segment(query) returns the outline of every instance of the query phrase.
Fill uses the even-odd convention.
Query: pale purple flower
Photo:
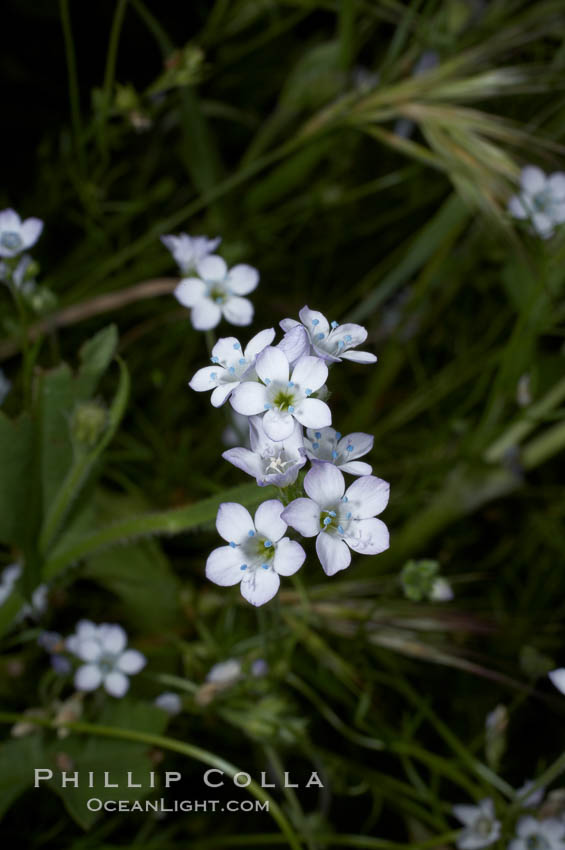
[[[232,325],[243,326],[251,324],[254,312],[252,303],[243,296],[253,291],[259,283],[259,272],[254,268],[245,264],[238,264],[229,271],[225,261],[219,256],[211,255],[199,261],[196,266],[197,276],[182,279],[174,291],[176,299],[184,306],[191,309],[191,322],[196,330],[208,330],[217,326],[223,316]]]
[[[521,175],[521,192],[511,198],[508,204],[508,211],[514,218],[522,220],[529,220],[535,233],[544,239],[552,236],[556,226],[565,222],[565,173],[557,172],[547,176],[539,167],[529,165],[523,168]]]
[[[545,793],[545,787],[539,787],[534,790],[531,790],[535,783],[531,780],[527,780],[516,792],[517,799],[519,799],[521,807],[526,809],[531,808],[535,808],[541,804]]]
[[[565,668],[558,668],[554,670],[549,672],[548,675],[551,681],[556,688],[563,694],[565,694]]]
[[[296,481],[299,471],[307,461],[304,444],[302,428],[296,420],[293,431],[287,439],[280,441],[273,441],[265,433],[263,426],[263,416],[253,416],[248,419],[251,450],[243,447],[232,448],[222,453],[223,458],[248,474],[255,477],[259,486],[265,486],[270,484],[283,488],[288,486]]]
[[[271,328],[262,331],[255,335],[243,350],[238,340],[234,337],[221,338],[213,347],[211,359],[213,365],[199,369],[188,384],[196,392],[212,391],[211,402],[214,407],[221,406],[245,376],[250,380],[256,377],[253,367],[259,353],[274,340],[275,330]]]
[[[328,372],[327,365],[318,357],[306,356],[299,359],[290,376],[290,363],[281,349],[269,346],[258,355],[255,366],[257,381],[243,381],[232,393],[231,404],[237,412],[250,416],[264,413],[263,426],[266,434],[272,441],[281,441],[289,438],[293,432],[295,420],[306,427],[325,427],[331,424],[331,411],[326,403],[310,396],[322,387],[326,380]]]
[[[454,805],[452,811],[455,816],[465,827],[460,833],[456,843],[459,850],[478,850],[497,841],[501,833],[501,824],[496,818],[492,799],[487,798],[480,801],[477,806],[467,805]]]
[[[74,679],[75,688],[80,691],[92,691],[103,685],[108,694],[118,697],[123,697],[129,688],[129,676],[140,672],[147,662],[142,653],[133,649],[127,649],[127,635],[120,625],[102,623],[97,625],[87,620],[82,620],[77,624],[75,633],[66,639],[66,648],[84,663],[76,671]]]
[[[433,581],[429,596],[430,601],[443,602],[451,601],[454,597],[453,589],[448,581],[442,577],[436,577]]]
[[[27,603],[21,607],[14,619],[16,623],[27,617],[37,617],[43,613],[47,607],[48,588],[44,583],[36,587],[31,596],[31,604]],[[10,597],[16,586],[16,585],[22,574],[22,568],[20,564],[15,563],[5,568],[0,576],[0,606]]]
[[[262,677],[267,675],[269,671],[269,665],[265,659],[260,658],[253,661],[251,667],[251,675],[255,677]]]
[[[0,212],[0,257],[10,258],[18,255],[34,245],[40,237],[43,227],[43,222],[36,218],[29,218],[23,221],[13,209],[6,209]]]
[[[389,534],[386,525],[375,517],[386,507],[389,497],[389,484],[373,475],[357,478],[346,491],[344,475],[333,464],[315,462],[304,478],[304,488],[309,498],[300,498],[293,501],[282,513],[282,519],[305,537],[316,537],[316,550],[325,573],[330,576],[348,567],[351,561],[351,550],[361,554],[374,555],[385,551],[389,546]]]
[[[280,322],[281,328],[286,332],[278,347],[285,352],[291,363],[306,355],[313,354],[329,362],[338,362],[345,359],[361,363],[374,363],[377,359],[375,355],[368,352],[352,350],[367,340],[367,330],[362,326],[351,323],[340,325],[335,320],[330,323],[324,315],[305,306],[299,311],[300,323],[292,319],[285,319]]]
[[[225,661],[216,663],[209,671],[206,676],[206,681],[216,685],[228,686],[235,683],[241,676],[242,672],[241,663],[236,659],[228,659]]]
[[[565,850],[565,823],[557,818],[547,818],[539,820],[530,815],[519,818],[516,829],[516,835],[508,845],[508,850],[554,850]]]
[[[317,460],[332,463],[343,472],[358,476],[371,474],[372,468],[369,464],[356,460],[372,450],[374,440],[373,436],[360,432],[352,433],[342,438],[341,433],[330,427],[317,430],[308,428],[304,442],[307,456],[311,460]]]
[[[269,500],[262,503],[256,511],[254,521],[245,507],[236,503],[222,503],[219,508],[216,521],[217,532],[229,545],[217,548],[209,555],[206,566],[206,576],[220,586],[230,586],[241,583],[241,595],[253,605],[260,606],[274,597],[279,589],[280,577],[294,574],[302,565],[305,559],[305,552],[297,542],[283,536],[287,529],[287,524],[281,517],[283,506],[279,500]]]
[[[174,716],[178,714],[182,711],[182,701],[180,697],[177,693],[168,691],[162,693],[155,698],[154,703],[157,707],[161,709],[171,716]]]
[[[198,236],[192,237],[185,233],[181,233],[178,235],[164,235],[160,237],[161,241],[166,248],[170,251],[182,274],[186,274],[194,270],[198,263],[214,252],[221,242],[221,237],[210,239],[204,236]]]

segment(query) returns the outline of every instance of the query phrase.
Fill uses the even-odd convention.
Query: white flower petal
[[[131,675],[138,673],[145,667],[147,661],[144,655],[140,652],[134,649],[128,649],[122,653],[117,662],[116,668],[123,673]]]
[[[287,523],[280,517],[285,506],[278,500],[274,499],[263,502],[257,509],[255,516],[255,527],[259,533],[274,543],[282,538],[287,529]]]
[[[565,201],[561,201],[554,204],[552,208],[552,217],[555,224],[560,224],[565,222]]]
[[[367,329],[360,325],[353,323],[346,323],[339,326],[331,332],[331,337],[332,341],[337,342],[342,341],[346,348],[356,347],[366,341],[368,334]]]
[[[381,479],[371,475],[372,476],[363,476],[352,483],[347,490],[346,494],[350,502],[355,503],[354,516],[362,519],[372,517],[381,513],[389,502],[390,487],[389,483]]]
[[[211,353],[217,360],[221,366],[228,367],[231,365],[235,366],[241,356],[241,347],[238,339],[232,336],[220,338],[213,347]]]
[[[74,685],[77,690],[82,691],[88,691],[95,690],[102,683],[102,674],[98,666],[94,664],[87,664],[78,668],[74,677]]]
[[[320,523],[320,508],[315,502],[307,498],[298,498],[289,504],[284,510],[281,515],[285,522],[305,537],[312,537],[318,534],[321,528]]]
[[[200,260],[197,264],[197,271],[200,277],[209,282],[223,282],[227,273],[227,266],[223,258],[216,255],[211,255]]]
[[[565,201],[565,173],[555,172],[548,177],[547,182],[547,187],[550,191],[552,196],[555,201]]]
[[[525,166],[521,173],[521,184],[524,190],[530,194],[535,194],[544,190],[546,183],[546,177],[543,171],[539,168],[535,166]]]
[[[127,636],[125,631],[121,626],[112,624],[102,624],[99,629],[100,641],[103,651],[113,654],[121,653],[125,648],[127,644]]]
[[[246,264],[238,264],[229,271],[227,278],[227,284],[232,292],[237,295],[245,295],[251,292],[257,287],[259,280],[259,274],[258,270],[251,266]]]
[[[372,467],[371,465],[361,461],[351,461],[346,463],[340,463],[339,467],[341,471],[352,475],[359,476],[371,475],[372,471]]]
[[[262,476],[262,465],[259,457],[254,451],[241,447],[235,447],[222,453],[223,458],[238,468],[257,479]]]
[[[217,408],[223,405],[231,393],[239,384],[236,382],[230,382],[230,383],[222,385],[214,389],[211,395],[211,404]]]
[[[565,694],[565,668],[560,668],[550,671],[548,675],[552,683],[561,693]]]
[[[240,676],[242,671],[240,662],[236,659],[229,659],[225,661],[216,663],[209,671],[206,676],[206,681],[221,685],[233,684]]]
[[[531,218],[533,227],[537,234],[543,238],[549,238],[553,235],[554,227],[553,221],[548,214],[542,213],[535,213]]]
[[[182,701],[179,695],[173,692],[164,692],[157,696],[154,701],[155,706],[161,709],[171,716],[179,714],[182,709]]]
[[[207,289],[205,283],[198,278],[187,278],[180,281],[173,293],[177,300],[184,306],[188,308],[192,308],[200,301],[206,298]]]
[[[261,331],[251,338],[244,350],[244,356],[249,362],[253,362],[259,353],[268,346],[270,346],[275,336],[275,332],[274,328],[270,328]]]
[[[299,317],[301,322],[311,333],[323,333],[326,337],[329,332],[330,328],[328,320],[320,311],[311,310],[307,305],[299,311]]]
[[[289,576],[295,573],[302,565],[306,558],[306,553],[300,544],[296,541],[284,537],[277,545],[273,561],[273,569],[280,575]]]
[[[257,374],[264,383],[268,381],[274,382],[279,381],[283,383],[287,383],[289,378],[289,363],[284,353],[279,348],[268,346],[258,355],[255,366]]]
[[[23,222],[20,233],[23,241],[23,250],[28,249],[36,243],[42,233],[43,227],[43,221],[37,218],[29,218]]]
[[[320,462],[313,462],[312,468],[307,473],[304,480],[304,488],[308,496],[315,502],[322,507],[334,504],[340,500],[344,494],[345,486],[345,481],[341,472],[332,464]]]
[[[229,546],[219,547],[212,551],[208,557],[205,571],[206,577],[213,582],[221,586],[233,586],[241,581],[243,573],[241,569],[243,557],[240,551]]]
[[[345,350],[340,355],[342,359],[365,364],[377,362],[377,357],[373,354],[365,351]]]
[[[268,402],[266,386],[257,382],[246,381],[238,385],[231,394],[230,402],[233,408],[239,413],[248,416],[259,414],[264,412]]]
[[[296,327],[301,327],[300,323],[293,319],[287,318],[280,321],[279,325],[283,331],[287,332]]]
[[[0,231],[19,232],[21,227],[21,221],[20,217],[15,210],[8,208],[0,212]]]
[[[510,214],[513,217],[519,220],[523,220],[529,217],[530,211],[525,199],[520,195],[515,195],[508,201],[508,210]]]
[[[98,660],[102,654],[102,650],[100,642],[93,638],[81,639],[80,637],[76,645],[75,654],[82,660],[88,662],[93,662]]]
[[[114,671],[105,676],[104,681],[104,687],[108,694],[117,698],[123,697],[129,689],[129,679],[122,672]]]
[[[277,347],[286,355],[289,363],[294,363],[304,356],[309,355],[311,348],[310,341],[307,330],[304,326],[298,324],[284,334],[285,335],[279,343]]]
[[[353,460],[363,456],[373,449],[374,439],[372,435],[362,432],[353,432],[340,439],[337,446],[338,451],[344,457],[350,460]]]
[[[221,320],[222,312],[219,306],[208,298],[201,298],[193,307],[191,313],[191,320],[193,327],[197,330],[209,330],[217,326]]]
[[[376,518],[361,519],[353,523],[354,530],[352,534],[347,536],[347,543],[351,549],[361,554],[370,555],[379,554],[389,548],[389,532],[387,526],[380,520]]]
[[[267,411],[263,419],[263,427],[266,435],[274,442],[280,442],[286,440],[292,435],[294,428],[294,420],[291,414],[274,409]]]
[[[316,551],[323,568],[326,575],[331,576],[349,566],[351,561],[351,554],[347,545],[338,537],[326,532],[321,532],[316,539]]]
[[[460,804],[452,806],[452,811],[455,817],[462,823],[467,826],[471,826],[480,816],[480,812],[477,806],[474,806],[466,804]]]
[[[240,543],[246,539],[250,530],[256,530],[249,511],[243,505],[233,502],[229,502],[220,504],[217,515],[216,522],[216,528],[221,537],[228,542]]]
[[[193,390],[198,392],[209,391],[218,386],[219,378],[224,371],[222,367],[214,366],[200,368],[190,380],[189,385]]]
[[[260,606],[271,600],[276,594],[280,585],[280,580],[279,575],[270,568],[265,570],[261,567],[244,575],[241,584],[241,594],[246,600],[255,606]]]
[[[232,324],[238,326],[246,326],[251,324],[253,320],[254,310],[252,303],[248,299],[237,296],[230,296],[222,306],[222,311],[226,320]]]
[[[310,356],[304,356],[295,365],[292,375],[292,381],[304,391],[308,389],[315,393],[326,381],[328,376],[328,368],[325,362],[318,357]]]
[[[299,404],[294,413],[295,418],[304,426],[310,428],[322,428],[331,425],[331,411],[328,405],[319,399],[311,398],[306,398]]]

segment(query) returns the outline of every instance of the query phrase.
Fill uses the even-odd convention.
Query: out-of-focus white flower
[[[496,818],[492,799],[488,798],[481,800],[477,806],[465,805],[459,805],[453,806],[453,814],[465,827],[460,833],[456,843],[459,850],[476,850],[494,843],[501,835],[501,824]]]
[[[183,275],[195,270],[198,263],[214,252],[221,242],[221,237],[210,239],[204,236],[198,236],[192,237],[185,233],[181,233],[178,235],[164,235],[160,237],[163,244],[171,253],[180,270]]]
[[[42,584],[35,589],[31,597],[31,604],[26,603],[19,611],[13,622],[18,622],[27,617],[35,617],[43,613],[47,606],[47,599],[48,589],[46,585]],[[4,603],[12,593],[18,580],[20,579],[23,570],[19,564],[12,564],[4,569],[0,577],[0,606]]]
[[[324,315],[305,306],[299,312],[300,322],[292,319],[284,319],[279,323],[285,334],[278,347],[285,352],[289,362],[293,363],[305,355],[313,354],[329,362],[338,362],[345,359],[361,363],[374,363],[377,359],[373,353],[353,350],[367,339],[367,330],[362,326],[352,323],[340,325],[335,321],[329,322]]]
[[[251,324],[254,312],[252,303],[248,299],[240,296],[247,295],[257,287],[259,280],[259,272],[254,268],[245,264],[239,264],[229,270],[224,260],[220,256],[211,255],[198,262],[196,266],[197,277],[191,277],[181,280],[174,292],[176,298],[184,306],[191,309],[191,322],[196,330],[208,330],[217,326],[223,316],[232,325],[243,326]]]
[[[6,376],[3,370],[0,368],[0,405],[3,403],[7,395],[11,391],[12,384]]]
[[[257,356],[273,341],[275,334],[274,328],[270,328],[260,332],[251,339],[243,351],[240,342],[234,337],[222,338],[213,346],[211,358],[213,365],[199,369],[190,381],[189,386],[197,392],[212,391],[211,402],[214,407],[220,407],[244,378],[249,379],[256,377],[253,369]]]
[[[74,679],[75,688],[80,691],[93,691],[102,685],[109,694],[116,697],[123,697],[129,688],[129,676],[140,672],[146,664],[146,659],[139,651],[127,648],[127,636],[123,628],[118,625],[105,623],[97,625],[87,620],[82,620],[77,625],[75,633],[66,639],[66,648],[85,663],[77,669]]]
[[[516,391],[516,398],[517,404],[521,407],[525,407],[531,404],[532,400],[531,385],[531,377],[529,373],[525,373],[518,380]]]
[[[319,399],[311,397],[313,393],[320,389],[327,379],[328,367],[319,357],[305,356],[298,360],[291,375],[289,362],[284,352],[279,348],[268,346],[258,355],[255,365],[257,380],[243,380],[231,395],[231,404],[237,412],[249,416],[263,414],[263,427],[266,435],[275,442],[288,439],[293,434],[295,419],[303,426],[316,428],[331,425],[331,412],[327,404]]]
[[[281,517],[283,506],[279,500],[267,500],[259,506],[253,520],[246,508],[237,503],[224,503],[220,505],[217,516],[216,525],[219,535],[229,543],[212,551],[207,560],[206,575],[213,582],[221,586],[231,586],[241,583],[241,594],[247,601],[256,606],[266,603],[276,595],[280,585],[280,577],[294,574],[302,565],[306,557],[303,548],[295,541],[283,536],[287,529],[287,524]]]
[[[12,209],[6,209],[0,212],[0,257],[10,258],[18,255],[34,245],[40,237],[43,227],[43,222],[35,217],[22,221],[19,215]]]
[[[547,818],[539,820],[530,815],[522,817],[518,822],[516,829],[516,837],[512,839],[508,845],[508,850],[565,850],[565,823],[555,818]]]
[[[282,519],[305,537],[316,537],[316,550],[325,573],[330,576],[348,567],[351,561],[351,550],[363,554],[378,554],[389,548],[389,534],[386,525],[375,517],[386,507],[389,497],[389,484],[374,476],[363,476],[355,480],[346,491],[344,476],[336,467],[327,463],[315,462],[304,478],[304,488],[309,498],[299,498],[290,503],[282,513]]]
[[[542,787],[530,792],[530,788],[535,784],[532,780],[527,780],[516,792],[516,797],[520,800],[521,808],[535,808],[541,804],[545,793],[545,788]]]
[[[174,716],[178,714],[182,711],[182,702],[180,697],[177,693],[171,692],[164,692],[157,696],[154,702],[156,706],[164,711],[171,716]]]
[[[515,218],[521,220],[529,220],[534,231],[543,238],[549,238],[554,234],[555,226],[565,222],[565,173],[557,172],[547,176],[539,167],[529,165],[523,169],[521,175],[521,192],[510,199],[508,206],[509,213]]]
[[[209,671],[206,677],[206,681],[215,685],[228,686],[235,683],[240,677],[242,672],[241,663],[236,659],[228,659],[228,660],[216,663]]]
[[[557,668],[556,670],[550,671],[548,675],[550,679],[553,684],[561,693],[565,694],[565,668]]]
[[[307,461],[301,425],[296,421],[292,434],[285,440],[275,442],[266,435],[263,428],[262,417],[258,416],[253,416],[248,419],[251,449],[240,447],[232,448],[222,453],[222,457],[246,473],[255,477],[259,486],[266,486],[270,484],[280,487],[286,487],[295,482],[299,471]]]
[[[356,460],[369,452],[373,446],[374,438],[369,434],[358,432],[342,437],[341,433],[330,427],[317,430],[307,429],[304,441],[307,456],[311,460],[317,460],[332,463],[342,471],[357,476],[370,475],[373,470],[369,464]]]
[[[443,602],[450,601],[455,597],[450,583],[444,577],[437,577],[433,582],[429,597],[431,601]]]

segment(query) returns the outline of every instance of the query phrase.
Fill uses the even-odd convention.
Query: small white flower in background
[[[266,435],[273,441],[281,441],[289,438],[293,432],[295,420],[306,427],[325,427],[331,424],[331,411],[327,404],[319,399],[311,398],[312,394],[321,388],[327,379],[328,369],[325,363],[318,357],[304,356],[296,363],[291,376],[289,361],[281,349],[268,346],[258,355],[255,365],[258,381],[243,381],[232,393],[231,404],[237,412],[250,416],[264,413],[263,426]]]
[[[3,370],[0,368],[0,405],[3,403],[6,397],[11,390],[12,384],[6,376]]]
[[[239,264],[229,270],[224,260],[220,256],[211,255],[198,262],[196,266],[197,277],[191,277],[182,279],[174,291],[175,298],[184,306],[191,309],[191,322],[196,330],[208,330],[217,326],[223,316],[232,325],[245,326],[251,324],[254,312],[252,303],[242,296],[249,294],[258,286],[259,274],[255,268],[245,264]]]
[[[304,478],[304,488],[309,498],[300,498],[293,501],[282,513],[282,519],[305,537],[316,537],[316,550],[325,573],[330,576],[348,567],[351,561],[351,550],[368,555],[381,553],[389,547],[389,534],[386,525],[375,517],[386,507],[389,497],[389,484],[374,476],[363,476],[354,481],[346,491],[344,475],[332,464],[315,462]]]
[[[523,817],[518,821],[516,829],[516,837],[512,839],[508,845],[508,850],[565,850],[565,823],[555,818],[548,818],[540,820],[528,815]]]
[[[171,253],[180,270],[183,275],[195,270],[198,263],[214,252],[221,242],[221,237],[210,239],[204,236],[198,236],[192,237],[185,233],[181,233],[178,235],[164,235],[160,237],[162,243]]]
[[[206,682],[222,686],[228,686],[236,682],[240,677],[242,672],[241,663],[236,659],[229,659],[225,661],[216,663],[209,671],[206,677]]]
[[[306,355],[313,354],[329,362],[339,362],[344,359],[360,363],[374,363],[377,359],[375,355],[368,352],[352,350],[367,340],[367,330],[362,326],[351,323],[340,325],[334,320],[330,324],[324,315],[305,306],[299,312],[300,322],[292,319],[284,319],[279,323],[285,334],[278,347],[284,351],[291,363]]]
[[[161,709],[171,716],[174,716],[178,714],[182,711],[182,702],[180,697],[177,693],[171,692],[164,692],[155,698],[154,703],[157,707]]]
[[[517,404],[521,407],[526,407],[532,403],[531,381],[531,377],[529,373],[525,373],[518,379],[516,390],[516,398]]]
[[[329,427],[318,430],[307,429],[307,435],[304,440],[307,455],[310,460],[317,460],[332,463],[342,471],[357,476],[370,475],[373,470],[369,464],[356,460],[369,452],[373,446],[374,438],[369,434],[358,432],[342,437],[341,433]]]
[[[36,286],[36,282],[33,278],[35,263],[30,254],[24,254],[18,261],[15,267],[5,262],[0,262],[0,281],[11,282],[16,289],[20,290],[25,294],[29,294],[33,292]],[[33,263],[34,269],[30,268]]]
[[[129,688],[129,676],[140,672],[146,664],[146,659],[139,651],[127,648],[127,636],[123,628],[118,625],[104,623],[99,625],[87,620],[82,620],[77,625],[75,633],[66,639],[66,648],[85,663],[77,669],[74,679],[75,688],[80,691],[93,691],[102,685],[109,694],[116,697],[123,697]]]
[[[256,677],[261,677],[267,675],[269,671],[269,665],[264,659],[260,658],[255,660],[254,660],[251,666],[251,674]]]
[[[554,234],[555,226],[565,222],[565,173],[556,172],[548,176],[539,168],[535,166],[526,166],[522,171],[520,180],[521,190],[519,194],[512,197],[508,204],[508,211],[515,218],[521,220],[529,220],[535,232],[543,238],[549,238]]]
[[[264,419],[260,416],[252,416],[248,419],[251,448],[237,447],[224,451],[221,457],[248,474],[255,477],[258,485],[263,486],[271,484],[280,487],[286,487],[295,482],[299,471],[307,461],[303,437],[302,428],[298,422],[294,422],[294,430],[287,439],[275,442],[266,435],[262,423]]]
[[[0,212],[0,257],[8,258],[15,257],[35,244],[40,237],[43,227],[43,222],[35,217],[22,221],[19,215],[12,209],[6,209]]]
[[[527,780],[516,792],[516,798],[519,799],[522,808],[535,808],[541,804],[545,793],[545,788],[542,787],[530,792],[530,790],[535,783],[531,780]]]
[[[556,670],[550,671],[548,675],[551,681],[556,688],[563,694],[565,694],[565,668],[557,668]]]
[[[273,341],[275,334],[274,328],[270,328],[262,331],[254,336],[243,350],[238,340],[234,337],[221,338],[213,347],[211,359],[213,365],[199,369],[188,384],[196,392],[212,391],[211,402],[214,407],[220,407],[227,399],[233,390],[238,386],[245,376],[249,379],[256,377],[253,368],[258,354]]]
[[[241,595],[255,607],[266,603],[276,595],[280,585],[280,577],[294,574],[302,565],[306,557],[303,549],[298,543],[284,536],[288,525],[281,517],[283,506],[279,500],[269,500],[262,503],[256,511],[254,521],[245,507],[237,503],[224,503],[220,505],[217,516],[216,525],[219,535],[230,544],[211,551],[206,564],[206,577],[220,586],[230,586],[241,583]]]
[[[439,577],[434,579],[429,596],[430,601],[441,602],[450,601],[455,597],[450,583],[444,577]]]
[[[36,617],[44,612],[47,606],[47,600],[48,588],[43,584],[36,587],[31,598],[31,604],[26,603],[19,611],[13,622],[18,622],[27,617]],[[0,606],[11,596],[17,582],[20,578],[23,570],[19,564],[12,564],[4,569],[0,577]]]
[[[501,824],[496,818],[492,799],[488,798],[479,802],[477,806],[465,805],[454,805],[452,811],[455,816],[464,826],[457,839],[456,843],[459,850],[476,850],[494,843],[501,835]]]

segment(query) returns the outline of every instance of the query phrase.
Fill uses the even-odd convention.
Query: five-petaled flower
[[[302,431],[302,427],[295,421],[292,434],[287,439],[280,441],[273,441],[265,434],[262,416],[253,416],[248,419],[251,450],[243,447],[235,447],[223,452],[222,457],[246,473],[255,477],[259,486],[273,485],[284,488],[296,481],[299,471],[307,461]]]
[[[543,238],[548,238],[552,236],[556,225],[565,222],[565,173],[556,172],[547,176],[539,167],[529,165],[523,169],[521,175],[521,192],[510,199],[507,209],[514,218],[522,220],[529,220],[534,231]]]
[[[315,461],[304,479],[304,488],[309,498],[299,498],[290,503],[282,513],[282,519],[305,537],[316,537],[316,550],[325,573],[330,576],[348,567],[351,561],[351,549],[362,554],[372,555],[381,553],[389,547],[389,534],[386,525],[375,517],[386,507],[389,497],[389,483],[372,475],[358,478],[345,491],[345,480],[343,475],[334,465]]]
[[[300,322],[292,319],[285,319],[280,322],[281,327],[286,333],[279,346],[286,354],[290,362],[294,362],[304,355],[313,354],[331,363],[340,361],[345,359],[360,363],[374,363],[377,359],[373,353],[353,350],[367,339],[367,330],[362,326],[352,323],[339,324],[335,321],[329,322],[321,312],[312,310],[306,305],[299,312]]]
[[[244,326],[251,324],[253,317],[253,306],[247,298],[241,297],[253,291],[259,282],[259,274],[256,269],[246,264],[238,264],[229,271],[225,261],[220,256],[212,255],[206,257],[196,264],[197,277],[189,277],[181,280],[174,292],[176,298],[184,306],[191,309],[191,321],[196,330],[208,330],[217,326],[223,316],[230,324]]]
[[[75,687],[80,691],[92,691],[103,685],[108,694],[117,697],[123,697],[129,688],[129,676],[140,672],[147,662],[142,653],[133,649],[127,649],[127,635],[120,625],[102,623],[97,625],[87,620],[82,620],[77,624],[75,633],[66,639],[66,648],[84,663],[76,670],[74,681]]]
[[[270,328],[262,331],[254,336],[243,350],[238,340],[234,337],[221,338],[213,347],[211,359],[213,365],[199,369],[188,384],[192,389],[199,392],[212,391],[211,402],[214,407],[218,407],[222,405],[244,377],[256,377],[253,368],[258,354],[273,341],[275,334],[274,328]]]
[[[264,431],[271,440],[281,441],[289,438],[293,432],[295,420],[306,427],[325,427],[331,424],[331,412],[327,404],[319,399],[310,397],[325,383],[328,372],[326,364],[319,357],[305,356],[296,363],[291,376],[289,361],[281,349],[269,346],[258,355],[255,366],[258,381],[244,381],[233,391],[230,402],[237,412],[250,416],[264,413],[263,422]]]
[[[212,551],[208,558],[206,566],[206,576],[218,585],[230,586],[241,583],[241,595],[253,605],[260,606],[273,598],[279,589],[280,577],[294,574],[302,565],[305,559],[305,552],[299,543],[283,536],[287,529],[287,524],[281,517],[283,506],[279,500],[267,500],[258,507],[253,521],[247,509],[238,503],[224,503],[220,505],[215,523],[220,536],[229,543]]]
[[[456,843],[459,850],[476,850],[494,843],[501,835],[501,824],[496,818],[492,799],[487,798],[480,801],[477,806],[467,805],[454,805],[452,811],[455,816],[465,827],[460,833]]]
[[[178,235],[165,235],[161,236],[161,241],[171,253],[182,274],[186,274],[195,270],[198,263],[214,252],[221,242],[221,237],[210,239],[204,236],[198,236],[192,237],[185,233],[181,233]]]
[[[22,221],[19,215],[12,209],[6,209],[0,212],[0,257],[8,258],[15,257],[34,245],[40,237],[43,227],[43,222],[39,219],[33,217]]]
[[[362,432],[356,432],[343,437],[341,433],[330,427],[317,430],[308,428],[304,442],[307,456],[311,460],[317,460],[332,463],[342,471],[357,476],[371,475],[372,471],[371,465],[356,459],[365,455],[372,449],[374,440],[373,436]]]
[[[556,818],[547,818],[540,820],[530,815],[519,818],[516,829],[516,836],[508,843],[508,850],[565,850],[565,822]]]

